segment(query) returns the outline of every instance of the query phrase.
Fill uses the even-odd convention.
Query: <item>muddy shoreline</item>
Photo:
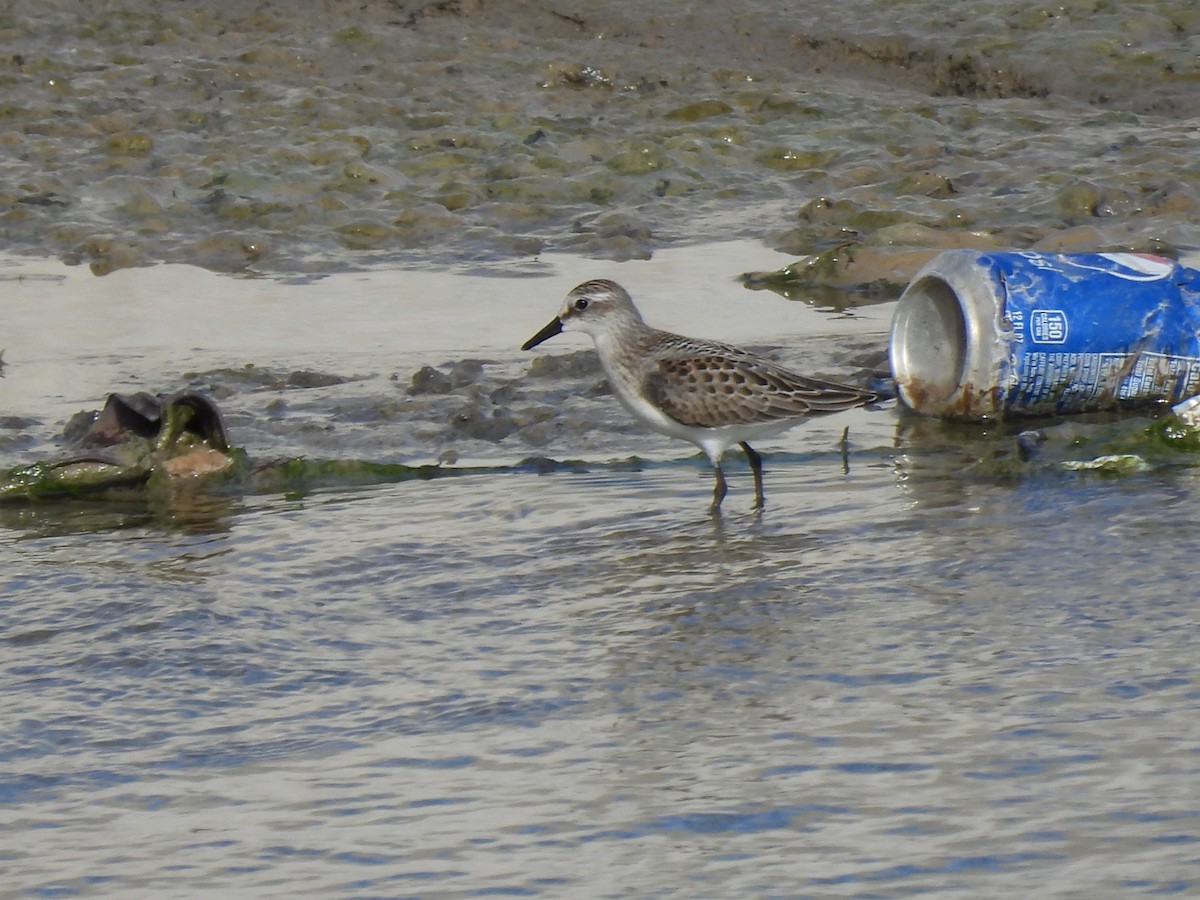
[[[748,237],[799,257],[847,244],[890,251],[948,245],[1145,250],[1172,255],[1195,246],[1200,212],[1194,132],[1187,120],[1200,112],[1200,69],[1190,48],[1200,22],[1193,4],[1170,0],[1125,9],[1083,0],[1045,10],[971,0],[947,17],[941,4],[857,2],[796,13],[788,4],[750,0],[716,10],[685,4],[546,2],[321,3],[189,4],[186,8],[19,0],[0,16],[0,148],[0,248],[88,265],[99,275],[129,266],[182,261],[218,271],[309,277],[340,270],[400,265],[515,272],[535,271],[541,254],[562,251],[611,260],[646,258],[666,246]]]

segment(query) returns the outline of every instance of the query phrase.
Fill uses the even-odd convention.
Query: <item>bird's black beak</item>
[[[548,323],[548,324],[522,345],[521,349],[526,351],[535,347],[550,338],[562,332],[564,328],[561,321],[557,316]]]

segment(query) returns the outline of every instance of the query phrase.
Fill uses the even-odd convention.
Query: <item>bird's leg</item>
[[[754,509],[761,510],[765,507],[763,480],[762,457],[747,442],[743,441],[739,443],[747,456],[753,475],[755,491],[755,500]]]
[[[714,468],[715,480],[712,504],[709,511],[714,515],[719,514],[720,506],[727,492],[727,486],[720,462],[714,462]]]

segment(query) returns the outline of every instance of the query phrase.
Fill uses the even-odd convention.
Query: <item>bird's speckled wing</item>
[[[869,391],[794,373],[768,360],[727,345],[662,334],[654,353],[658,363],[646,375],[643,387],[645,394],[671,418],[687,426],[709,428],[760,423],[844,410],[871,402],[877,396]]]

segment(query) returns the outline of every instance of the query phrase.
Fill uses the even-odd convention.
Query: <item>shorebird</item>
[[[745,453],[753,473],[756,511],[764,507],[762,459],[748,441],[782,433],[810,416],[841,411],[873,402],[879,397],[869,390],[797,374],[766,358],[734,346],[655,329],[645,323],[626,290],[611,280],[590,280],[570,290],[559,314],[521,347],[528,351],[563,331],[581,331],[591,336],[613,391],[632,415],[655,431],[696,444],[708,457],[716,474],[711,510],[716,515],[728,490],[721,463],[726,450],[737,443]]]

